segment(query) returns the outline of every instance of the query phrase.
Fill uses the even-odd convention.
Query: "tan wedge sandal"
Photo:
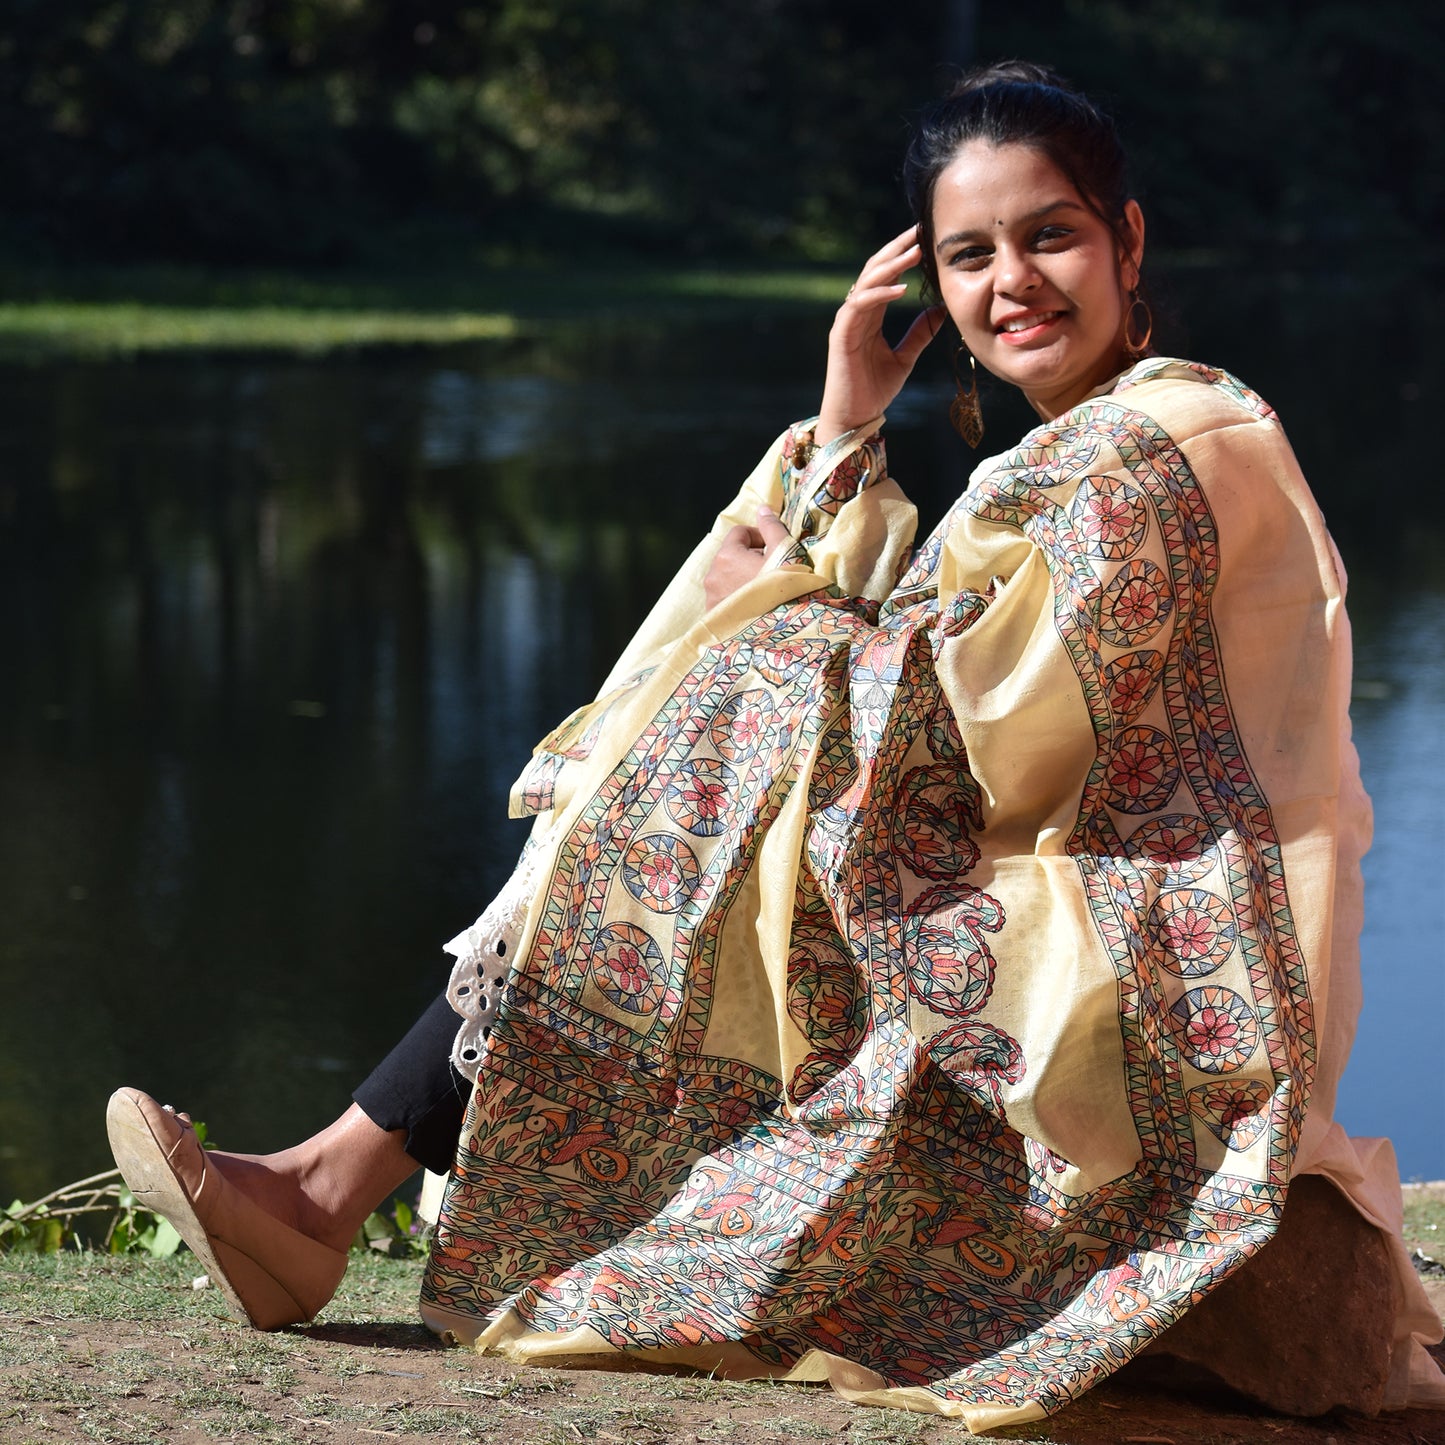
[[[189,1120],[136,1089],[122,1088],[113,1094],[107,1107],[107,1129],[114,1158],[138,1205],[169,1220],[223,1294],[235,1316],[264,1331],[309,1320],[332,1298],[346,1269],[347,1256],[302,1234],[265,1212],[226,1180],[210,1162]]]

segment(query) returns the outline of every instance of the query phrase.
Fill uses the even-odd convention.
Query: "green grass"
[[[1409,1188],[1404,1192],[1406,1232],[1440,1234],[1440,1253],[1445,1255],[1445,1188]]]
[[[169,1259],[68,1252],[51,1255],[11,1255],[0,1258],[0,1366],[7,1383],[0,1395],[0,1440],[87,1439],[150,1445],[171,1437],[182,1420],[206,1438],[293,1444],[302,1420],[332,1439],[392,1434],[464,1440],[488,1437],[484,1423],[427,1401],[368,1406],[348,1398],[349,1384],[360,1374],[412,1376],[403,1352],[440,1353],[440,1347],[416,1319],[418,1263],[372,1255],[353,1256],[343,1288],[321,1319],[341,1319],[337,1343],[319,1348],[302,1333],[258,1333],[232,1322],[215,1289],[193,1290],[197,1261],[186,1252]],[[353,1349],[343,1341],[355,1334],[371,1348]],[[470,1361],[458,1351],[459,1368]]]
[[[450,344],[504,339],[517,334],[517,320],[505,315],[464,313],[447,316],[401,311],[351,312],[313,312],[298,308],[266,307],[234,309],[145,305],[127,302],[105,303],[46,302],[0,305],[0,351],[31,356],[110,356],[162,351],[287,351],[305,354],[377,346]]]
[[[418,1261],[356,1253],[336,1299],[312,1328],[264,1335],[230,1321],[214,1289],[193,1290],[195,1259],[67,1253],[0,1257],[0,1441],[75,1445],[90,1440],[149,1445],[179,1438],[287,1445],[392,1437],[427,1445],[474,1441],[513,1445],[649,1445],[675,1438],[719,1445],[786,1445],[830,1438],[852,1445],[904,1441],[922,1445],[964,1445],[978,1439],[954,1420],[848,1407],[824,1389],[684,1376],[526,1369],[444,1348],[417,1322]],[[1007,1428],[989,1437],[1030,1445],[1066,1440],[1166,1436],[1199,1444],[1301,1438],[1314,1424],[1267,1422],[1268,1434],[1254,1434],[1232,1419],[1226,1429],[1187,1403],[1176,1403],[1167,1429],[1156,1418],[1166,1402],[1156,1394],[1105,1393],[1107,1386],[1059,1419]],[[1445,1220],[1445,1189],[1437,1185],[1405,1193],[1405,1237],[1433,1242]]]
[[[187,1251],[167,1259],[68,1251],[53,1255],[0,1255],[0,1317],[53,1316],[74,1320],[131,1321],[141,1325],[159,1321],[169,1331],[204,1325],[206,1321],[230,1319],[218,1290],[193,1290],[191,1281],[200,1273],[196,1258]],[[328,1313],[344,1312],[344,1318],[358,1323],[416,1318],[417,1261],[353,1254],[343,1285]],[[285,1342],[290,1336],[247,1333],[247,1341]],[[4,1360],[3,1350],[14,1343],[7,1339],[0,1342],[0,1368]]]
[[[312,354],[381,346],[427,346],[497,341],[592,321],[660,318],[795,307],[824,308],[838,304],[852,278],[843,272],[800,269],[650,269],[617,264],[591,272],[568,267],[512,265],[393,275],[262,272],[215,273],[192,268],[94,268],[76,271],[0,268],[0,357],[25,360],[120,357],[166,351],[262,351]]]
[[[263,1335],[228,1319],[214,1290],[194,1291],[194,1257],[106,1256],[71,1252],[0,1257],[0,1440],[157,1445],[170,1438],[261,1441],[263,1445],[391,1437],[450,1445],[466,1440],[517,1445],[639,1445],[681,1439],[732,1445],[784,1445],[832,1438],[854,1445],[897,1440],[964,1445],[975,1438],[955,1422],[851,1408],[823,1389],[630,1372],[522,1370],[440,1346],[416,1320],[418,1261],[354,1255],[340,1294],[311,1329]]]

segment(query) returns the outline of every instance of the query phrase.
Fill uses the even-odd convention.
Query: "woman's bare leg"
[[[208,1151],[208,1159],[226,1181],[268,1214],[319,1243],[344,1253],[368,1216],[394,1194],[423,1165],[442,1172],[451,1166],[470,1085],[451,1068],[450,1051],[458,1020],[444,994],[440,994],[357,1089],[351,1106],[331,1124],[294,1147],[263,1155]]]
[[[344,1253],[363,1222],[420,1168],[406,1152],[407,1130],[383,1130],[354,1102],[337,1120],[298,1145],[276,1153],[256,1156],[209,1150],[208,1158],[228,1181],[268,1213],[315,1240]]]

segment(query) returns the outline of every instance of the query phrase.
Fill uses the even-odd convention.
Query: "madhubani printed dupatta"
[[[604,695],[541,745],[515,797],[537,815],[525,925],[475,1088],[422,1291],[427,1322],[519,1360],[555,1363],[627,1354],[741,1376],[827,1377],[850,1398],[959,1415],[975,1430],[1037,1417],[1068,1402],[1135,1354],[1271,1236],[1312,1083],[1312,998],[1329,966],[1336,853],[1349,659],[1330,544],[1273,413],[1225,373],[1154,359],[985,467],[892,589],[912,523],[875,435],[850,434],[802,466],[807,431],[786,433],[674,584]],[[722,531],[765,501],[799,539],[792,555],[704,618],[699,579]]]

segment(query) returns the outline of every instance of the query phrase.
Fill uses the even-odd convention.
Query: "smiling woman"
[[[680,571],[592,701],[541,740],[512,793],[512,812],[536,821],[511,882],[451,948],[451,986],[328,1130],[277,1156],[204,1154],[184,1119],[125,1089],[109,1112],[116,1155],[138,1197],[172,1217],[242,1316],[263,1327],[314,1315],[334,1287],[355,1225],[421,1161],[450,1176],[422,1291],[422,1315],[435,1330],[521,1362],[679,1363],[735,1377],[827,1378],[850,1399],[960,1416],[975,1430],[1038,1418],[1135,1356],[1271,1240],[1294,1177],[1322,1174],[1387,1235],[1400,1195],[1389,1148],[1356,1147],[1331,1116],[1359,1005],[1360,862],[1370,824],[1349,732],[1350,645],[1338,559],[1276,415],[1225,371],[1149,354],[1135,314],[1144,231],[1107,118],[1048,71],[1014,64],[971,76],[923,122],[908,168],[918,223],[870,257],[834,319],[820,416],[786,430]],[[928,541],[912,551],[914,512],[887,471],[880,427],[946,312],[981,363],[1022,388],[1044,423],[984,464]],[[1380,1344],[1379,1404],[1445,1403],[1441,1377],[1422,1347],[1439,1329],[1398,1247],[1398,1309]],[[920,262],[942,296],[890,346],[883,316]]]
[[[1063,413],[1116,373],[1131,349],[1125,336],[1132,295],[1136,293],[1144,239],[1143,217],[1136,202],[1127,201],[1117,231],[1089,206],[1049,158],[1029,145],[973,141],[963,147],[937,181],[929,226],[922,234],[943,303],[971,354],[998,377],[1019,387],[1044,420]]]

